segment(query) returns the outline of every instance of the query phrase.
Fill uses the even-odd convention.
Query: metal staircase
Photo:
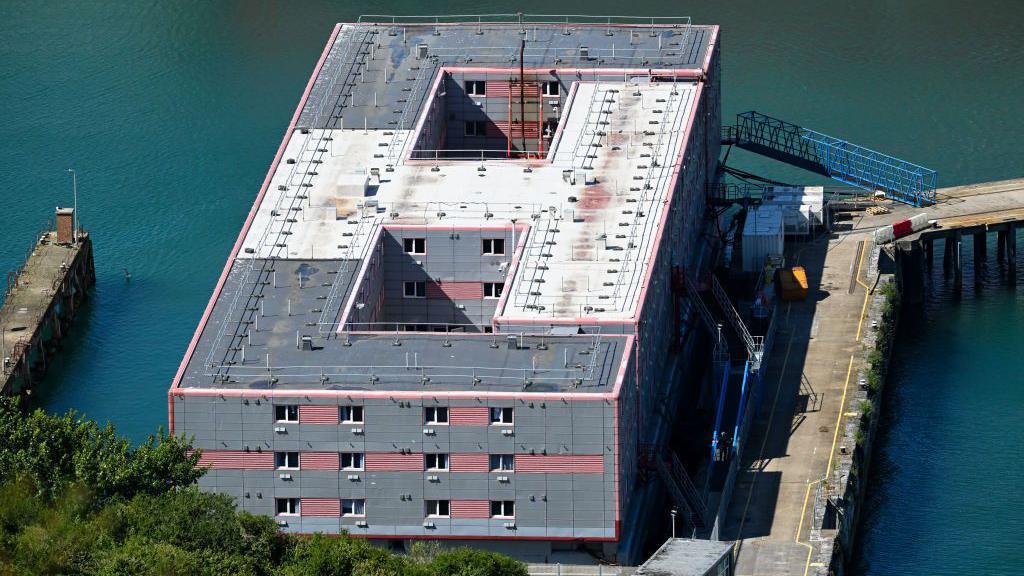
[[[662,480],[675,502],[688,518],[690,524],[697,529],[702,529],[706,528],[707,509],[703,500],[681,463],[671,449],[664,448],[656,451],[654,458],[655,464]]]
[[[880,190],[891,199],[918,207],[934,204],[937,173],[933,170],[818,132],[753,111],[737,114],[736,125],[723,127],[722,142],[815,172],[854,186],[871,191]]]

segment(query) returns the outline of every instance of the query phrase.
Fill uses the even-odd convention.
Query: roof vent
[[[301,339],[301,349],[304,351],[312,351],[313,347],[312,336],[307,335],[303,335]]]
[[[418,60],[423,60],[428,58],[428,54],[429,48],[427,44],[418,44],[417,47],[416,56]]]
[[[583,59],[585,59],[589,58],[589,47],[585,46],[580,46],[579,49],[579,57]]]
[[[518,337],[515,335],[507,335],[507,349],[512,350],[516,350],[519,348],[518,343]]]

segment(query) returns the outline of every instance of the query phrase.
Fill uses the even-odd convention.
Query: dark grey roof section
[[[340,335],[333,332],[336,321],[320,324],[324,308],[332,297],[340,302],[351,289],[360,261],[348,260],[239,260],[235,261],[187,367],[181,386],[264,389],[386,390],[552,392],[608,392],[613,388],[626,347],[626,338],[595,335],[580,335],[564,337],[503,334],[437,334],[417,332]]]
[[[636,576],[703,576],[710,575],[715,576],[719,573],[716,568],[724,556],[731,554],[733,543],[721,541],[674,538],[665,542],[636,572]]]
[[[518,68],[521,32],[518,24],[394,25],[346,25],[338,35],[315,82],[298,122],[301,128],[331,128],[412,129],[438,68],[446,66]],[[575,68],[579,69],[656,68],[694,69],[702,66],[712,34],[713,26],[683,26],[676,28],[581,26],[538,26],[525,25],[526,47],[523,63],[528,67]],[[421,58],[420,50],[425,50],[427,58]]]

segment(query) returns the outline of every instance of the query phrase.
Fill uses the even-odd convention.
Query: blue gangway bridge
[[[736,125],[722,128],[722,142],[809,170],[869,191],[882,191],[888,198],[918,207],[934,204],[936,195],[936,171],[818,132],[753,111],[737,114]]]

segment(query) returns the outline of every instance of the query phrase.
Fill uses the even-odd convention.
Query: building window
[[[464,81],[465,91],[468,96],[485,96],[486,88],[485,81],[479,80]]]
[[[280,422],[298,422],[298,405],[274,405],[275,421]]]
[[[558,96],[560,92],[560,86],[558,81],[546,81],[542,83],[542,94],[545,96]]]
[[[490,469],[494,472],[509,472],[514,471],[514,455],[510,454],[492,454],[490,457]]]
[[[341,515],[345,517],[361,517],[365,516],[365,499],[341,499]]]
[[[425,298],[425,293],[426,281],[407,281],[403,283],[404,297],[409,298]]]
[[[300,467],[299,462],[299,452],[275,452],[275,467],[278,469],[297,469]]]
[[[500,282],[485,282],[483,285],[483,292],[484,298],[500,298],[503,292],[504,283]]]
[[[404,252],[410,254],[425,254],[425,238],[403,238],[403,244]]]
[[[505,240],[500,238],[491,239],[487,238],[482,240],[482,254],[487,255],[505,255]]]
[[[449,500],[425,500],[425,516],[430,517],[449,517],[450,513]]]
[[[465,136],[476,136],[483,137],[487,135],[487,121],[465,121]]]
[[[425,424],[446,424],[449,422],[448,413],[448,407],[426,407],[424,410],[424,420]]]
[[[359,470],[363,470],[364,466],[364,453],[341,453],[340,457],[341,469],[350,471]]]
[[[448,454],[437,454],[424,454],[425,462],[425,469],[429,471],[447,471],[449,466],[448,465],[449,458]]]
[[[498,518],[514,518],[515,514],[515,505],[514,501],[491,501],[491,517]]]
[[[299,515],[300,511],[298,498],[275,498],[275,511],[276,515],[287,515],[294,516]]]
[[[356,423],[363,423],[364,419],[363,406],[340,406],[340,421],[347,424]]]
[[[493,425],[510,425],[514,423],[514,409],[510,407],[504,408],[498,408],[492,407],[490,410],[490,423]]]

